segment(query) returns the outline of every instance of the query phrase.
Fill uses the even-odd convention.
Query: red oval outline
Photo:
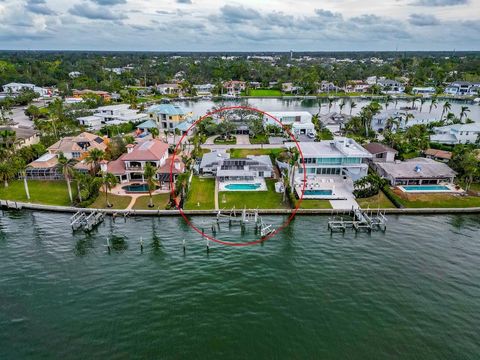
[[[181,137],[174,150],[172,160],[170,166],[170,182],[172,187],[171,192],[173,196],[176,207],[188,225],[203,237],[220,244],[230,246],[246,246],[259,244],[269,239],[288,226],[295,216],[303,200],[304,195],[304,191],[306,187],[306,168],[302,151],[296,138],[285,125],[272,115],[262,110],[247,106],[238,105],[236,106],[223,107],[207,113],[194,122]],[[210,116],[223,111],[233,110],[236,109],[240,109],[254,111],[258,112],[271,118],[277,122],[290,137],[294,142],[299,152],[302,162],[303,171],[304,175],[301,196],[296,206],[291,213],[290,217],[277,229],[268,235],[257,240],[244,242],[233,242],[220,240],[203,232],[190,222],[183,210],[179,205],[175,197],[175,185],[173,181],[173,169],[175,157],[177,155],[177,151],[180,145],[185,138],[189,131],[193,129],[196,125]]]

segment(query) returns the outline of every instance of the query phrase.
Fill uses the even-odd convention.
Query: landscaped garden
[[[28,185],[30,196],[30,200],[28,200],[25,191],[23,180],[14,180],[9,182],[9,186],[7,187],[0,186],[0,199],[7,200],[36,203],[49,205],[72,206],[69,198],[67,185],[65,181],[52,181],[30,180],[28,181]],[[73,196],[76,197],[76,186],[72,185]]]
[[[244,158],[248,155],[270,155],[275,154],[277,155],[285,151],[285,149],[279,148],[276,148],[272,149],[230,149],[230,157],[233,158]]]
[[[248,92],[247,96],[249,96],[256,97],[254,96],[263,97],[277,97],[282,96],[282,91],[277,89],[249,89]],[[244,96],[246,94],[242,93],[243,97]]]
[[[394,190],[392,193],[396,200],[406,208],[457,208],[480,207],[480,196],[463,196],[458,194],[446,193],[423,193],[415,194],[411,193],[409,194],[405,193],[400,190]]]
[[[215,209],[215,179],[211,178],[202,178],[197,176],[193,176],[192,180],[186,201],[183,208],[186,210],[204,210]]]
[[[266,179],[267,191],[230,191],[220,192],[218,200],[219,208],[230,209],[234,207],[237,209],[242,209],[246,207],[248,209],[277,209],[290,208],[289,204],[283,202],[283,194],[275,192],[275,179]]]
[[[381,190],[378,194],[367,198],[360,198],[356,199],[357,202],[362,209],[366,209],[369,208],[373,209],[378,208],[384,209],[389,208],[395,208],[395,206]]]
[[[224,137],[220,136],[214,139],[214,144],[219,145],[235,145],[237,141],[236,137],[232,136],[233,137]]]

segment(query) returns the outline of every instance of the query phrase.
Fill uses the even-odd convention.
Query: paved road
[[[25,111],[26,107],[15,107],[11,109],[13,114],[9,116],[12,118],[14,123],[18,123],[18,125],[25,127],[33,127],[34,125],[32,121],[25,115]]]

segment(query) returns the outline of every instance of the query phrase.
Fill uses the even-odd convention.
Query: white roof
[[[372,156],[369,152],[352,139],[343,137],[335,137],[334,140],[329,140],[317,142],[298,142],[299,146],[304,157],[354,157],[371,158]],[[295,142],[286,143],[286,147],[291,147],[296,146]]]
[[[115,105],[110,105],[99,107],[96,109],[99,111],[103,111],[120,110],[124,110],[129,109],[130,105],[128,104],[117,104]]]

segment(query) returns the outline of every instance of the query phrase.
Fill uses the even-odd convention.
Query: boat
[[[275,232],[275,229],[271,226],[273,225],[267,225],[262,222],[260,232],[262,240],[263,239],[269,235]]]

